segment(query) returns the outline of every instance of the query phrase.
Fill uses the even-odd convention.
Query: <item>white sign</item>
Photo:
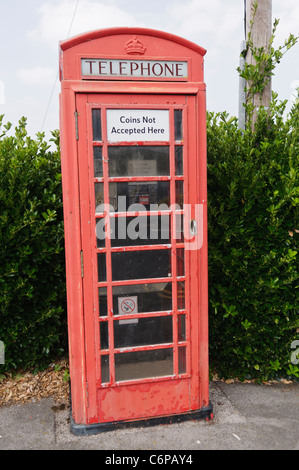
[[[117,77],[115,78],[127,77],[150,78],[161,79],[159,78],[170,79],[188,79],[188,61],[166,61],[144,60],[123,60],[115,59],[111,60],[107,59],[85,58],[81,60],[81,68],[82,76],[87,77],[110,78]]]
[[[118,307],[119,315],[133,314],[138,313],[138,303],[137,296],[131,296],[129,297],[119,297],[118,300]],[[119,320],[119,325],[126,324],[138,323],[138,319],[132,319],[128,320]]]
[[[113,142],[155,141],[169,141],[169,110],[148,110],[126,109],[107,109],[107,135],[108,141]]]

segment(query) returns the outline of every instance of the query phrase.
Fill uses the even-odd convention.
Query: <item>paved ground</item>
[[[70,410],[57,410],[53,399],[47,398],[33,404],[0,407],[0,450],[98,450],[115,451],[113,456],[122,455],[120,451],[147,450],[150,455],[158,455],[157,451],[169,450],[177,451],[177,455],[187,454],[180,451],[220,450],[299,450],[299,384],[284,385],[280,384],[270,386],[250,384],[213,382],[210,387],[215,419],[209,422],[200,421],[196,422],[192,421],[178,424],[156,426],[145,428],[132,428],[113,431],[90,436],[74,436],[70,430]]]

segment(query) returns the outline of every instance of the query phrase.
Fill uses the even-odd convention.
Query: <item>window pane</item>
[[[145,378],[173,375],[173,349],[160,349],[159,350],[149,351],[143,351],[115,354],[115,367],[116,381],[140,379]]]
[[[177,319],[178,323],[178,341],[185,341],[186,339],[186,316],[184,315],[178,315]]]
[[[114,345],[116,348],[151,345],[158,344],[172,343],[173,339],[172,326],[172,316],[163,317],[141,318],[129,320],[114,321]]]
[[[178,282],[177,285],[177,303],[178,309],[185,309],[185,283],[183,282]]]
[[[183,181],[177,181],[175,182],[176,196],[176,204],[182,209],[183,209],[184,197],[184,185]]]
[[[97,247],[100,248],[104,248],[105,246],[105,242],[107,234],[106,218],[103,217],[103,218],[96,219],[95,223],[96,225],[96,229]]]
[[[110,381],[110,375],[109,360],[109,356],[107,355],[103,355],[105,356],[101,356],[101,383],[106,383]]]
[[[106,322],[100,322],[100,346],[102,350],[107,349],[109,348],[109,344],[108,327],[108,322],[104,321]]]
[[[106,316],[108,315],[107,298],[107,288],[103,287],[98,289],[99,301],[99,315],[102,316]]]
[[[184,215],[182,214],[177,214],[175,215],[176,225],[176,241],[177,243],[181,243],[184,242]]]
[[[112,204],[111,199],[110,202],[117,212],[135,211],[146,210],[169,210],[170,202],[170,183],[167,181],[161,181],[157,182],[130,182],[110,183],[109,186],[110,200],[113,193],[117,205]],[[143,204],[141,208],[135,204]],[[150,207],[150,204],[155,205]]]
[[[178,350],[178,358],[179,374],[187,373],[186,372],[186,347],[179,347]]]
[[[183,136],[182,127],[182,110],[175,110],[174,113],[174,117],[175,135],[175,140],[182,140]]]
[[[95,183],[95,201],[96,213],[103,213],[104,195],[104,187],[103,183]]]
[[[109,177],[130,176],[161,176],[170,175],[169,168],[169,147],[165,146],[128,146],[114,147],[108,147],[109,165]]]
[[[97,254],[98,264],[98,282],[105,282],[106,280],[106,254],[104,253],[99,253]]]
[[[162,216],[147,216],[125,217],[110,217],[111,233],[111,247],[144,245],[167,244],[171,244],[170,223],[170,215]],[[104,236],[103,227],[104,222],[102,222],[101,231],[99,235]],[[99,222],[97,222],[97,228],[98,226]]]
[[[167,311],[172,310],[172,283],[155,283],[153,284],[145,284],[113,287],[113,309],[114,315],[120,314],[120,299],[124,297],[136,297],[136,313]]]
[[[184,249],[182,248],[177,248],[177,254],[176,252],[177,260],[177,276],[183,276],[185,275],[184,256]]]
[[[102,157],[102,147],[95,147],[93,148],[94,162],[94,177],[103,177]]]
[[[93,141],[101,141],[102,139],[101,119],[101,110],[99,109],[93,109],[92,112],[92,117],[93,137]]]
[[[167,250],[151,250],[147,251],[125,252],[112,253],[112,279],[116,281],[119,280],[144,279],[151,278],[163,278],[171,276],[171,261],[170,250],[166,249]]]
[[[183,147],[181,146],[175,146],[175,174],[179,176],[182,176],[183,174]]]
[[[148,216],[120,217],[110,217],[110,239],[112,248],[113,247],[147,245],[154,245],[159,244],[166,245],[171,243],[171,218],[169,214],[164,215],[166,216],[160,216],[152,215]],[[95,220],[96,228],[97,248],[104,248],[107,235],[107,219],[103,217]]]

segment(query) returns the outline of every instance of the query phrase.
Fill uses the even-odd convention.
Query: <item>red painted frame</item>
[[[203,82],[203,60],[204,50],[186,40],[165,33],[137,28],[115,28],[79,36],[61,44],[61,84],[62,90],[60,99],[62,171],[64,204],[69,343],[72,402],[72,415],[75,423],[86,424],[145,419],[153,417],[185,413],[209,406],[207,256],[207,192],[206,185],[205,86]],[[97,288],[103,284],[95,282],[96,270],[95,256],[99,249],[94,249],[94,209],[90,195],[95,181],[104,181],[106,200],[109,181],[125,181],[129,178],[108,178],[108,163],[104,164],[104,179],[96,179],[89,173],[92,166],[91,106],[101,107],[103,117],[106,107],[128,107],[132,95],[138,98],[138,108],[163,109],[184,108],[188,115],[184,122],[184,135],[189,137],[184,144],[189,149],[188,166],[188,184],[189,203],[193,206],[191,217],[195,217],[194,204],[203,204],[203,241],[200,249],[189,252],[189,265],[193,269],[182,278],[190,282],[185,310],[179,312],[186,315],[189,304],[192,317],[192,330],[187,329],[186,341],[179,346],[191,345],[187,358],[187,374],[178,375],[178,355],[174,354],[174,376],[116,383],[112,366],[110,383],[100,384],[100,357],[108,351],[100,351],[99,324],[104,321],[114,322],[111,309],[112,286],[160,282],[161,279],[122,281],[111,281],[111,265],[107,264],[108,309],[108,319],[99,316],[97,308]],[[189,72],[188,82],[159,82],[135,80],[80,80],[78,62],[82,57],[99,56],[98,50],[106,49],[105,57],[123,57],[119,47],[133,35],[137,35],[145,42],[151,39],[147,59],[174,60],[188,56]],[[170,181],[171,200],[174,201],[174,180],[187,179],[174,174],[174,155],[170,159],[170,177],[134,178],[129,180],[163,180]],[[176,273],[176,249],[185,246],[182,244],[127,247],[126,251],[148,249],[170,248],[172,252],[172,273]],[[173,346],[174,352],[178,349],[176,291],[173,291]],[[171,311],[136,314],[131,318],[171,315]],[[112,328],[109,328],[110,358],[118,351],[113,344]],[[121,390],[121,402],[128,404],[123,412],[119,407],[117,417],[114,411]],[[129,348],[135,350],[161,349],[170,345]],[[100,251],[121,251],[121,248],[111,248],[108,241],[106,248]],[[174,137],[164,143],[174,150]],[[108,145],[104,140],[101,145],[105,154]],[[84,274],[81,265],[82,251],[84,259]],[[77,124],[73,114],[79,111]],[[169,400],[169,393],[172,388],[174,397]],[[102,133],[106,135],[105,118]],[[117,320],[129,318],[118,316]]]

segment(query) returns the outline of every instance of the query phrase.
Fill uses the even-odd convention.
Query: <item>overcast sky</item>
[[[240,44],[244,37],[244,0],[79,0],[78,5],[76,0],[0,0],[1,9],[0,18],[1,57],[0,64],[0,114],[5,114],[5,119],[16,125],[21,116],[28,117],[28,131],[33,137],[36,132],[44,130],[49,139],[49,131],[59,127],[59,112],[58,97],[61,85],[57,78],[58,64],[58,45],[60,40],[91,30],[117,26],[136,26],[163,30],[186,38],[208,50],[205,59],[205,80],[207,84],[207,108],[212,111],[227,111],[232,115],[238,115],[238,76],[236,69],[239,63]],[[290,99],[299,83],[299,43],[284,58],[276,70],[272,88],[279,93],[280,99]],[[280,18],[276,44],[282,44],[291,32],[297,36],[299,28],[299,0],[273,0],[273,18]]]

